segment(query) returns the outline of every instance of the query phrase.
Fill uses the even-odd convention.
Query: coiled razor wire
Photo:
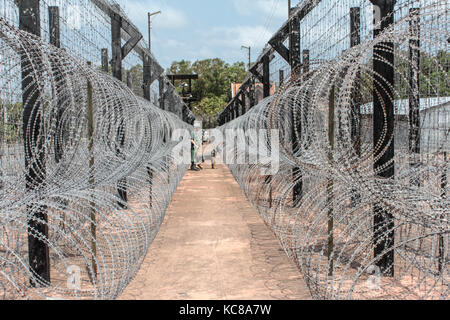
[[[232,130],[244,132],[245,151],[227,140],[223,148],[227,158],[245,155],[248,164],[227,164],[249,199],[278,238],[287,255],[294,260],[303,275],[313,297],[319,299],[449,299],[449,236],[448,159],[450,126],[449,109],[449,68],[437,56],[438,51],[448,55],[449,36],[448,21],[449,10],[447,1],[428,1],[429,6],[420,7],[420,36],[410,32],[410,16],[404,17],[374,39],[366,40],[359,45],[345,51],[335,59],[317,66],[310,72],[300,75],[292,74],[275,96],[267,98],[244,115],[222,126],[221,131]],[[373,55],[373,48],[392,41],[394,47],[384,46],[384,50],[395,54],[395,85],[389,98],[395,106],[395,137],[387,133],[387,123],[383,124],[382,136],[374,149],[372,128],[374,79],[385,81],[373,73],[373,58],[385,63],[382,57]],[[423,45],[416,48],[429,64],[430,69],[439,71],[439,80],[419,71],[421,80],[433,94],[420,94],[420,153],[413,153],[398,146],[408,145],[408,98],[402,92],[408,92],[411,60],[408,54],[410,39],[420,39]],[[257,143],[255,132],[262,129],[270,131],[258,142],[271,148],[271,130],[276,130],[280,138],[280,160],[278,172],[271,176],[262,175],[260,170],[268,167],[263,164],[249,164],[248,160],[256,157],[256,149],[247,146]],[[386,152],[382,142],[393,143],[395,138],[395,179],[382,179],[373,168],[374,161]],[[378,229],[385,232],[376,238],[374,234],[374,206],[392,214],[392,221],[384,220]],[[382,252],[374,253],[378,239],[389,238],[392,234],[395,240],[392,249],[387,248]],[[388,253],[394,251],[394,264],[384,271],[378,267],[378,262]],[[293,203],[293,190],[300,180],[303,185],[303,193],[298,203]],[[356,143],[352,136],[355,121],[361,133]],[[392,160],[379,170],[393,165]]]
[[[177,165],[170,154],[176,142],[170,142],[173,129],[191,128],[172,113],[163,111],[147,101],[135,96],[126,85],[76,58],[63,49],[58,49],[25,32],[19,30],[0,18],[1,131],[0,204],[0,299],[67,299],[76,298],[112,299],[118,297],[138,270],[163,220],[170,198],[187,169],[187,165]],[[29,258],[30,238],[41,247],[48,247],[47,258],[50,268],[50,280],[43,276],[34,266],[36,262]],[[118,191],[126,191],[127,199],[118,196]],[[27,111],[29,121],[22,124],[22,115],[26,119]]]

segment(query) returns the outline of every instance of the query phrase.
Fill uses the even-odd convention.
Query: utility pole
[[[248,70],[250,70],[251,64],[251,48],[250,46],[246,46],[242,45],[241,48],[242,49],[247,49],[248,51]]]
[[[250,79],[249,96],[250,106],[248,107],[252,108],[255,104],[255,80],[253,76],[251,80]],[[248,51],[248,70],[250,73],[251,61],[251,47],[242,45],[241,48],[242,49],[247,49]]]
[[[143,68],[144,66],[143,75],[143,82],[144,98],[149,101],[151,101],[150,91],[151,81],[151,73],[152,57],[150,56],[145,55],[143,59]],[[158,12],[148,13],[148,37],[149,37],[148,41],[149,55],[151,55],[151,17],[153,16],[161,13],[161,11],[156,11]]]
[[[149,11],[148,16],[148,29],[149,41],[148,39],[149,43],[149,50],[151,54],[151,17],[158,14],[161,14],[161,11],[157,11],[157,12],[150,13]]]

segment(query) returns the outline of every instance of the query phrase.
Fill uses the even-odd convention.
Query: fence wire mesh
[[[191,126],[180,119],[183,102],[169,85],[164,100],[167,111],[160,109],[159,91],[153,103],[140,97],[136,87],[130,87],[100,69],[101,49],[111,47],[110,20],[89,1],[78,0],[74,1],[40,1],[43,22],[40,38],[18,29],[18,11],[14,1],[2,1],[0,8],[0,256],[0,299],[113,299],[118,297],[137,272],[162,222],[171,197],[188,166],[176,164],[171,154],[177,142],[170,141],[173,130],[182,128],[190,130]],[[61,5],[61,49],[48,44],[48,5]],[[142,67],[142,60],[133,52],[124,61],[125,68]],[[66,11],[79,10],[81,21],[67,21],[74,18]],[[142,91],[140,82],[137,86]]]
[[[448,40],[450,36],[448,1],[428,1],[398,1],[394,9],[395,22],[374,37],[372,31],[372,4],[368,1],[321,1],[301,23],[302,46],[310,50],[310,59],[318,62],[305,73],[292,73],[274,96],[265,99],[244,115],[221,126],[221,131],[238,130],[244,133],[241,144],[226,140],[223,153],[234,159],[245,156],[248,164],[227,163],[230,169],[249,199],[278,238],[287,255],[295,261],[307,284],[313,297],[319,299],[449,299],[448,242],[449,238],[448,161],[450,124],[449,119],[450,96]],[[257,143],[277,153],[272,142],[275,134],[279,137],[279,171],[272,175],[260,175],[267,164],[248,161],[260,155],[258,148],[251,148]],[[349,9],[357,4],[366,15],[361,21],[361,44],[350,47]],[[377,129],[379,135],[374,137],[374,113],[376,108],[382,116]],[[394,85],[373,67],[390,69]],[[395,147],[394,156],[378,166],[373,164],[386,158],[391,147]],[[389,126],[389,109],[393,109],[393,130]],[[277,56],[270,66],[283,65]],[[266,129],[267,134],[259,138],[256,133]],[[387,171],[395,173],[391,178],[382,175]],[[279,74],[272,69],[272,76]],[[394,56],[393,62],[386,58]]]

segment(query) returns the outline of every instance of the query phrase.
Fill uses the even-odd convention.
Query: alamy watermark
[[[380,285],[381,279],[381,270],[378,266],[372,265],[370,265],[367,269],[366,273],[370,274],[370,275],[366,281],[366,287],[371,290],[379,290],[381,289]]]
[[[279,170],[280,163],[279,130],[251,129],[245,131],[241,129],[227,129],[223,132],[217,129],[208,130],[210,143],[206,146],[204,152],[210,152],[214,150],[216,155],[220,157],[226,165],[258,165],[261,175],[275,175]],[[191,164],[192,132],[186,129],[178,129],[173,132],[172,141],[178,142],[172,152],[172,156],[177,164]]]
[[[67,268],[67,288],[70,290],[80,290],[81,288],[81,271],[80,267],[75,265],[72,265]]]

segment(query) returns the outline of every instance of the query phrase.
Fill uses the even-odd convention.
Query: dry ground
[[[200,172],[188,171],[173,198],[162,227],[137,275],[119,299],[168,299],[192,300],[201,299],[251,299],[310,299],[309,292],[295,265],[287,257],[273,234],[264,224],[248,201],[228,169],[219,163],[217,170],[212,170],[208,162]]]

